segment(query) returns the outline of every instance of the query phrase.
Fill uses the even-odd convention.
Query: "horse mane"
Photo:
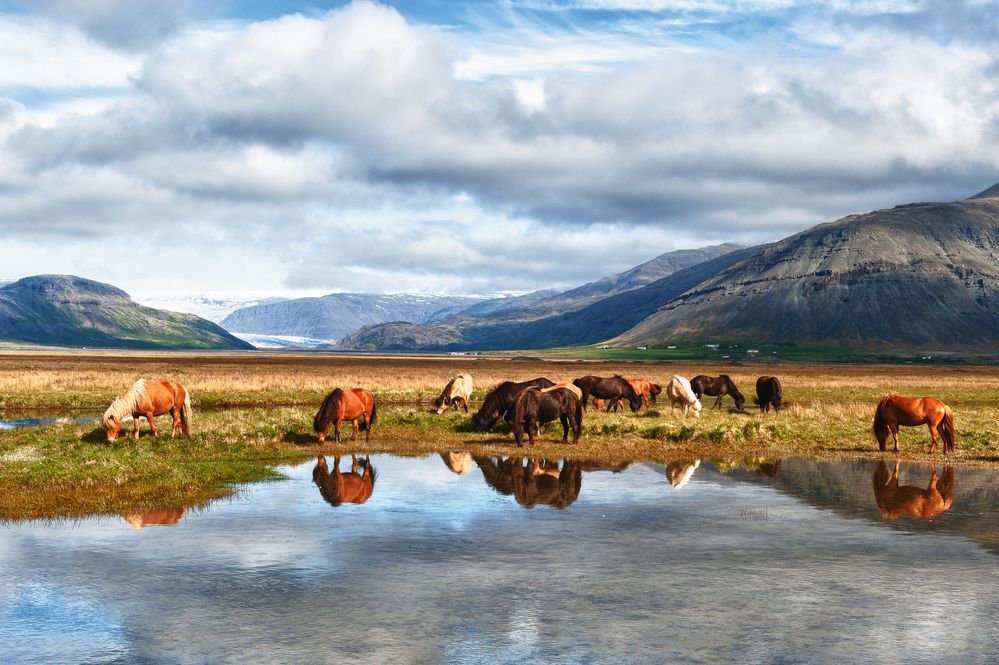
[[[102,420],[107,420],[111,415],[120,422],[126,417],[131,416],[137,408],[139,402],[145,395],[145,391],[146,379],[140,379],[135,382],[131,388],[122,395],[115,399],[105,412]]]
[[[336,408],[343,393],[342,388],[336,388],[326,396],[317,414],[314,419],[314,431],[318,433],[322,432],[327,422],[332,421],[332,413]]]
[[[493,413],[497,411],[502,400],[501,391],[506,385],[513,385],[512,381],[505,381],[493,388],[485,397],[482,405],[476,415],[481,417],[483,420],[492,418]]]
[[[451,391],[455,382],[463,375],[458,375],[450,380],[446,385],[439,396],[435,399],[434,404],[435,407],[439,407],[444,403],[446,399],[451,397]]]

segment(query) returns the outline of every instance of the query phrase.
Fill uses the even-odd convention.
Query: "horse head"
[[[453,401],[450,395],[446,395],[442,394],[434,402],[434,406],[437,414],[441,414],[448,408],[452,405]]]
[[[106,432],[106,438],[109,443],[115,443],[122,428],[121,421],[112,414],[107,414],[102,420],[102,425]]]

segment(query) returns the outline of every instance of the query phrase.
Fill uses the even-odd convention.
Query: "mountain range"
[[[154,349],[253,349],[251,345],[233,336],[214,323],[193,315],[158,310],[137,304],[123,291],[110,285],[70,275],[39,275],[21,279],[0,288],[0,340],[32,344],[79,347]]]
[[[612,345],[654,345],[683,342],[745,341],[787,343],[818,342],[856,346],[887,344],[905,345],[986,346],[999,342],[999,189],[999,184],[969,199],[954,202],[906,204],[819,225],[775,243],[740,249],[727,246],[724,252],[640,286],[618,290],[612,277],[524,307],[485,317],[454,316],[423,325],[392,323],[367,327],[341,341],[340,348],[374,350],[528,349],[607,342]],[[597,284],[613,284],[598,294]]]

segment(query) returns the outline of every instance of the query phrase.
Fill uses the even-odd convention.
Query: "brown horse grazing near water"
[[[529,386],[537,386],[541,388],[547,388],[556,384],[543,376],[528,381],[517,383],[510,381],[502,382],[487,394],[479,411],[472,416],[471,429],[478,432],[486,431],[492,428],[499,418],[509,419],[514,401],[519,392]]]
[[[607,411],[621,399],[628,399],[632,411],[637,412],[643,404],[643,399],[626,379],[618,375],[611,377],[602,377],[589,375],[575,379],[572,383],[576,385],[582,392],[581,404],[584,411],[590,396],[597,397],[607,400]]]
[[[140,378],[126,393],[115,400],[103,414],[102,424],[106,432],[108,442],[115,442],[123,426],[123,420],[128,417],[133,417],[133,435],[136,441],[139,437],[139,418],[145,415],[153,435],[157,435],[154,417],[169,412],[173,418],[172,439],[181,431],[185,437],[190,435],[191,409],[190,396],[181,384],[173,380],[149,381]]]
[[[369,457],[365,456],[363,473],[358,473],[359,464],[356,455],[352,454],[352,464],[351,471],[345,474],[340,471],[340,456],[335,456],[333,470],[329,471],[325,457],[321,455],[317,457],[317,463],[313,470],[313,479],[319,488],[323,498],[333,506],[337,507],[345,503],[363,504],[371,497],[377,476],[376,472],[371,465]]]
[[[932,397],[923,397],[915,398],[902,396],[895,393],[889,393],[882,398],[876,408],[873,423],[873,430],[881,451],[885,451],[889,433],[894,437],[894,451],[898,452],[898,426],[918,426],[924,424],[928,426],[932,440],[929,452],[934,453],[938,438],[938,427],[944,442],[944,454],[955,449],[956,435],[952,410],[940,400]]]
[[[540,429],[540,425],[558,419],[563,427],[563,436],[562,443],[567,443],[569,428],[573,430],[573,444],[577,444],[581,433],[582,417],[582,407],[575,386],[553,388],[543,390],[535,386],[524,388],[517,396],[512,407],[512,429],[518,446],[523,446],[523,435],[526,429],[528,436],[528,444],[533,446],[535,434]]]
[[[704,395],[717,397],[714,408],[720,408],[723,396],[727,394],[732,396],[737,410],[742,410],[745,402],[745,398],[728,375],[724,374],[717,377],[712,377],[704,375],[698,375],[690,380],[690,385],[699,400]]]
[[[373,397],[369,391],[359,388],[344,390],[337,388],[326,397],[314,419],[314,431],[318,434],[319,442],[324,442],[330,425],[334,423],[335,442],[341,442],[341,423],[346,420],[351,421],[353,426],[352,441],[356,436],[358,429],[366,432],[366,441],[369,440],[371,427],[376,417],[376,409]]]
[[[882,516],[888,519],[896,519],[902,515],[927,518],[935,517],[951,507],[955,482],[955,469],[945,465],[942,477],[938,477],[935,467],[931,465],[931,478],[925,490],[917,486],[899,486],[899,463],[895,461],[894,470],[891,474],[885,462],[881,460],[875,470],[872,479],[874,495]]]

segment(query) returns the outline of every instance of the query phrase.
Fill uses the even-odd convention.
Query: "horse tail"
[[[190,436],[190,428],[192,413],[191,401],[189,392],[184,388],[185,395],[184,400],[180,410],[180,416],[182,428],[184,436]]]
[[[944,451],[950,450],[953,451],[956,441],[956,433],[954,425],[954,416],[951,408],[945,405],[944,416],[940,424],[941,434],[944,441]]]
[[[886,395],[881,399],[876,408],[873,423],[873,432],[877,439],[880,451],[884,451],[886,448],[887,439],[890,432],[884,413],[891,401],[891,395]]]

